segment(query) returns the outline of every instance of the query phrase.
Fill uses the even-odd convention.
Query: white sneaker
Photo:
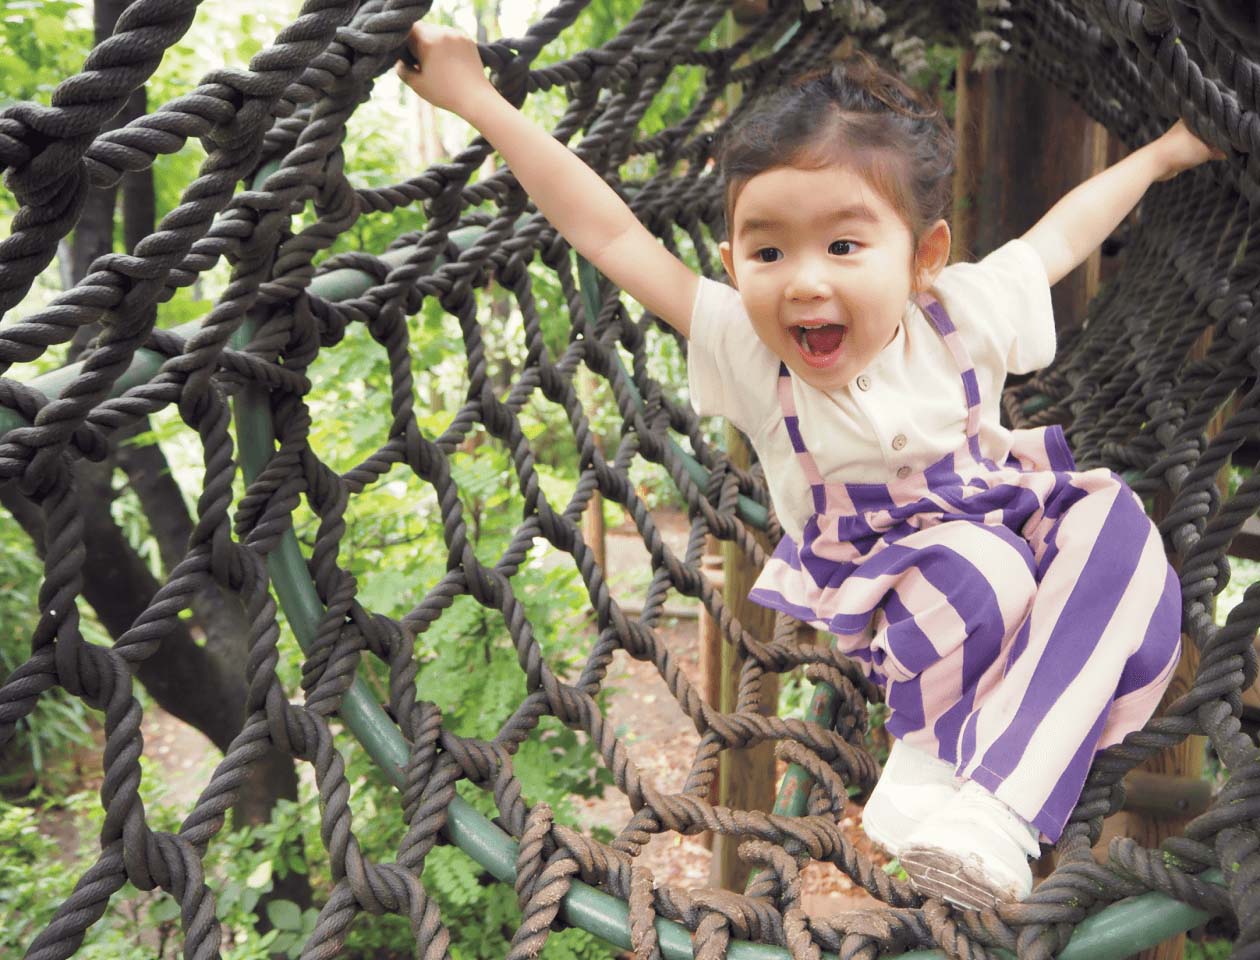
[[[1028,858],[1040,855],[1039,831],[980,785],[968,780],[950,802],[907,835],[899,859],[916,891],[971,909],[989,908],[1001,902],[1024,900],[1032,890],[1032,875]]]
[[[958,790],[962,782],[955,777],[952,765],[902,740],[895,740],[877,783],[863,811],[862,825],[869,838],[891,856],[898,857],[908,834],[926,818],[946,805]]]

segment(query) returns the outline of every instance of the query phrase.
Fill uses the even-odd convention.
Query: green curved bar
[[[1159,892],[1115,903],[1078,925],[1060,960],[1104,960],[1128,956],[1205,922],[1209,915]],[[339,715],[395,785],[401,786],[409,749],[401,734],[359,676],[344,697]],[[323,611],[293,531],[289,531],[269,558],[268,567],[280,603],[301,647],[308,650]],[[496,878],[508,883],[514,879],[517,842],[456,795],[449,809],[447,830],[453,842]],[[563,901],[564,920],[624,949],[630,949],[627,903],[577,881]],[[267,390],[253,386],[244,388],[234,400],[241,463],[247,481],[252,481],[275,450]],[[344,268],[314,279],[311,292],[332,301],[363,294],[373,283],[368,275]],[[665,960],[691,960],[694,955],[689,931],[678,923],[658,917],[656,927]],[[112,396],[153,377],[166,359],[159,353],[140,349],[123,377],[115,384]],[[785,948],[732,940],[729,952],[730,960],[792,960]],[[33,379],[29,385],[53,399],[75,378],[81,365],[76,363]],[[776,809],[786,815],[801,815],[808,790],[796,788],[787,789]],[[14,412],[0,408],[0,433],[29,423]],[[907,960],[947,960],[941,951],[916,951],[900,955]],[[708,476],[703,467],[678,447],[699,484]],[[750,523],[758,510],[764,527],[765,509],[749,500],[741,509]],[[196,332],[201,324],[195,320],[172,331],[187,337]],[[381,258],[397,264],[406,253],[392,251]],[[238,345],[248,341],[249,331],[242,329],[233,341]],[[457,241],[468,242],[472,234],[456,235]]]
[[[1044,394],[1040,394],[1030,398],[1024,402],[1021,408],[1022,412],[1025,416],[1032,416],[1051,406],[1055,400],[1049,396]]]

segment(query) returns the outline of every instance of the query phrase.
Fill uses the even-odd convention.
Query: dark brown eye
[[[838,256],[845,256],[851,254],[854,250],[854,245],[852,241],[842,240],[831,242],[829,249],[829,253]]]
[[[770,263],[775,262],[782,258],[782,253],[778,248],[768,247],[757,249],[755,256],[763,263]]]

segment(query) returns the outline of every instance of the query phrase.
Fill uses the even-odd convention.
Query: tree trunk
[[[224,750],[242,727],[245,689],[241,678],[232,678],[233,664],[220,662],[209,650],[198,645],[190,629],[182,622],[163,641],[153,656],[139,664],[136,675],[161,708],[203,732],[220,750]],[[121,636],[141,614],[159,587],[142,558],[134,551],[110,516],[109,503],[115,497],[110,487],[111,468],[106,464],[81,463],[75,474],[81,498],[95,507],[83,511],[85,551],[83,596],[113,638]],[[0,488],[0,501],[20,522],[42,556],[44,552],[43,514],[32,508],[12,483]]]

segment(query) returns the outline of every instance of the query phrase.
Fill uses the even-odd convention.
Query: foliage
[[[20,955],[37,933],[49,924],[58,906],[72,894],[77,878],[100,856],[96,840],[105,816],[95,793],[83,792],[53,798],[38,790],[26,799],[37,806],[19,806],[0,800],[0,913],[6,920],[0,927],[0,956]],[[91,960],[171,960],[178,956],[179,909],[168,896],[154,892],[142,892],[127,884],[110,899],[109,922],[90,926],[76,957]],[[148,811],[154,830],[173,830],[178,826],[174,814],[163,805],[160,787],[152,794],[156,802]],[[151,783],[157,778],[150,760],[141,757],[142,775]],[[77,836],[77,844],[61,838]]]
[[[1248,587],[1260,581],[1260,562],[1234,557],[1224,558],[1228,564],[1229,578],[1228,582],[1219,586],[1219,591],[1215,599],[1215,623],[1223,625],[1230,611],[1241,602]]]
[[[1213,938],[1200,941],[1188,938],[1184,943],[1184,960],[1226,960],[1233,953],[1233,944],[1231,940],[1224,938]]]
[[[82,4],[64,0],[0,0],[0,72],[6,84],[0,95],[0,108],[19,101],[33,99],[47,102],[58,82],[82,68],[83,52],[92,45],[91,15]]]
[[[42,779],[47,789],[71,775],[67,762],[75,749],[87,746],[92,742],[88,708],[79,700],[59,688],[40,697],[33,711],[18,722],[14,739],[0,751],[0,791],[24,792],[32,777]],[[38,602],[43,566],[30,540],[16,521],[0,508],[0,626],[0,682],[30,656],[29,633],[38,618]],[[83,625],[88,636],[101,641],[101,632],[88,616]]]
[[[469,952],[463,943],[452,943],[451,953],[454,960],[472,960],[483,957],[508,955],[511,933],[520,925],[521,915],[509,887],[501,885],[487,887],[485,877],[465,854],[453,848],[443,847],[430,853],[424,876],[426,883],[443,906],[443,916],[454,932],[473,926],[482,928],[484,940],[477,945],[477,953]],[[546,960],[590,960],[611,955],[611,948],[587,932],[574,928],[551,934],[539,955]]]
[[[447,573],[442,522],[432,488],[400,469],[353,499],[339,558],[359,584],[358,599],[369,609],[398,619]],[[442,708],[445,727],[460,735],[491,739],[525,693],[524,676],[501,613],[462,596],[416,639],[417,696]],[[328,462],[344,470],[386,439],[388,411],[376,399],[386,394],[388,377],[382,353],[361,330],[353,330],[339,349],[321,358],[316,383],[341,384],[342,396],[313,395],[313,445]],[[511,896],[458,851],[439,849],[431,853],[423,877],[452,932],[452,954],[467,959],[502,955],[519,917]],[[589,603],[571,560],[540,544],[510,582],[551,669],[570,678],[590,637],[579,626],[589,617]],[[479,429],[450,460],[471,545],[482,563],[496,564],[520,522],[525,506],[508,453],[499,441]],[[572,797],[598,795],[612,779],[583,737],[553,721],[544,721],[513,758],[528,803],[549,802],[561,821],[573,822]],[[345,738],[339,743],[348,756],[355,830],[365,855],[375,861],[391,860],[404,834],[397,792],[357,745]],[[355,923],[346,947],[348,957],[404,949],[412,934],[399,918],[363,918]],[[421,428],[432,437],[445,429],[465,382],[458,354],[450,365],[440,359],[424,378],[441,386],[441,402],[421,416]],[[575,466],[541,454],[536,465],[542,490],[554,507],[564,506],[577,481]],[[543,957],[604,956],[606,951],[589,935],[572,932],[548,941]],[[531,438],[569,428],[552,405],[539,402],[522,411],[522,427]],[[449,318],[426,310],[420,322],[433,343],[455,336]],[[362,671],[382,700],[388,692],[388,671],[376,660],[365,660]],[[314,809],[308,805],[304,849],[322,850]],[[318,519],[303,511],[298,518],[298,537],[311,545],[318,529]],[[282,947],[303,917],[277,907],[287,926],[277,937]],[[281,672],[291,683],[301,670],[289,646]],[[465,798],[490,815],[484,794],[470,790]],[[511,330],[495,355],[511,364]],[[328,892],[325,878],[310,876],[317,901]],[[346,403],[346,390],[364,401]],[[242,889],[239,879],[224,889]]]
[[[924,51],[925,68],[910,78],[914,86],[926,92],[939,102],[948,121],[952,124],[956,113],[956,99],[955,82],[961,52],[957,47],[938,44],[927,45]]]
[[[776,714],[780,716],[798,718],[803,717],[813,695],[815,685],[805,678],[803,668],[799,667],[781,676]]]
[[[304,784],[302,802],[277,804],[270,823],[223,833],[211,846],[206,868],[219,902],[218,914],[234,957],[261,958],[274,951],[296,956],[313,926],[317,911],[281,900],[268,903],[268,915],[275,929],[259,936],[251,924],[258,899],[272,890],[274,882],[289,871],[308,873],[317,904],[325,901],[333,885],[322,852],[318,805],[311,786]],[[452,847],[440,846],[428,855],[422,878],[427,892],[435,898],[452,936],[452,955],[462,959],[502,956],[521,917],[510,888],[494,882],[467,855]],[[350,796],[354,831],[365,857],[376,863],[392,861],[407,829],[400,815],[397,792],[363,749],[353,742],[342,744],[348,759],[346,777],[353,786]],[[355,921],[341,955],[349,958],[410,955],[413,939],[406,920],[397,916],[373,917],[364,915]],[[597,939],[577,930],[551,937],[543,951],[544,960],[591,960],[608,955]],[[461,789],[466,799],[485,814],[494,814],[484,793]],[[309,866],[303,850],[321,851]]]
[[[0,799],[0,914],[8,918],[0,927],[0,953],[16,956],[51,917],[52,906],[71,892],[64,871],[47,869],[59,854],[59,842],[43,832],[36,812],[29,808],[13,806]]]

